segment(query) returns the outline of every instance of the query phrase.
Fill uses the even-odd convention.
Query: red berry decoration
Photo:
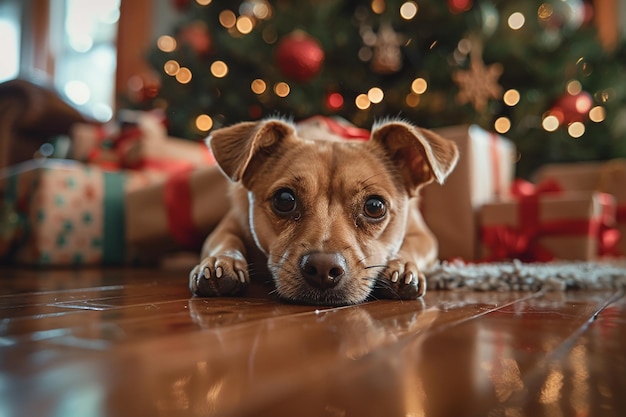
[[[320,72],[324,57],[324,53],[318,41],[311,37],[303,31],[295,31],[283,38],[278,45],[275,54],[276,62],[281,72],[286,76],[298,82],[306,82],[314,78]]]

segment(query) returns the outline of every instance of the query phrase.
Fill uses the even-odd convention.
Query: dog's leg
[[[249,283],[249,273],[246,258],[246,247],[241,237],[245,235],[238,217],[231,212],[224,218],[209,236],[203,245],[201,262],[193,268],[190,274],[189,286],[192,293],[197,296],[213,296],[236,295],[245,291]]]
[[[397,256],[389,261],[386,268],[380,273],[379,282],[374,292],[375,296],[394,299],[416,299],[422,297],[426,291],[426,280],[422,270],[435,261],[437,256],[437,245],[436,240],[425,224],[417,208],[413,208],[409,215],[405,237]]]

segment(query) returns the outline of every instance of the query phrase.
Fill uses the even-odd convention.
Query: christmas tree
[[[608,159],[626,155],[626,91],[625,50],[622,45],[607,50],[600,44],[592,19],[593,5],[582,0],[506,1],[452,0],[319,0],[290,1],[250,0],[227,2],[205,0],[175,1],[185,19],[168,35],[160,36],[148,59],[162,78],[157,93],[144,95],[142,105],[166,108],[171,134],[192,139],[206,136],[211,129],[245,120],[252,120],[278,114],[299,120],[314,115],[338,116],[367,129],[373,121],[386,116],[399,116],[421,126],[432,128],[473,122],[512,139],[518,148],[517,173],[526,177],[538,166],[546,162]]]

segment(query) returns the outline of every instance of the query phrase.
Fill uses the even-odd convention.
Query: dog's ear
[[[416,127],[401,121],[391,121],[375,126],[371,135],[371,142],[381,145],[391,160],[398,168],[402,175],[410,195],[414,196],[422,186],[435,180],[441,184],[453,169],[458,161],[458,149],[455,143],[444,138],[432,131]]]
[[[224,173],[233,181],[240,181],[250,177],[265,159],[277,152],[279,147],[286,138],[294,138],[295,130],[292,125],[276,119],[257,122],[243,122],[232,126],[219,129],[213,132],[207,139],[207,143],[213,154],[217,163]]]

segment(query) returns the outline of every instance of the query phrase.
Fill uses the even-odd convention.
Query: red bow
[[[548,222],[540,222],[539,200],[542,195],[558,193],[562,191],[557,181],[547,181],[536,186],[523,180],[516,180],[513,184],[511,192],[518,201],[518,227],[504,226],[485,226],[482,230],[482,241],[490,251],[491,255],[488,260],[517,259],[528,262],[543,262],[553,260],[554,256],[550,251],[537,242],[540,237],[546,235],[572,235],[576,236],[585,235],[598,239],[599,255],[615,255],[619,238],[619,231],[614,228],[615,208],[611,195],[603,193],[598,193],[598,200],[602,209],[600,218],[552,220]]]
[[[540,223],[539,200],[541,195],[561,192],[561,188],[556,182],[550,181],[536,185],[518,178],[512,185],[511,193],[518,201],[518,227],[502,226],[485,226],[482,230],[482,241],[492,253],[488,260],[518,259],[525,261],[549,261],[554,258],[553,254],[545,248],[538,244],[537,239],[545,226]]]

